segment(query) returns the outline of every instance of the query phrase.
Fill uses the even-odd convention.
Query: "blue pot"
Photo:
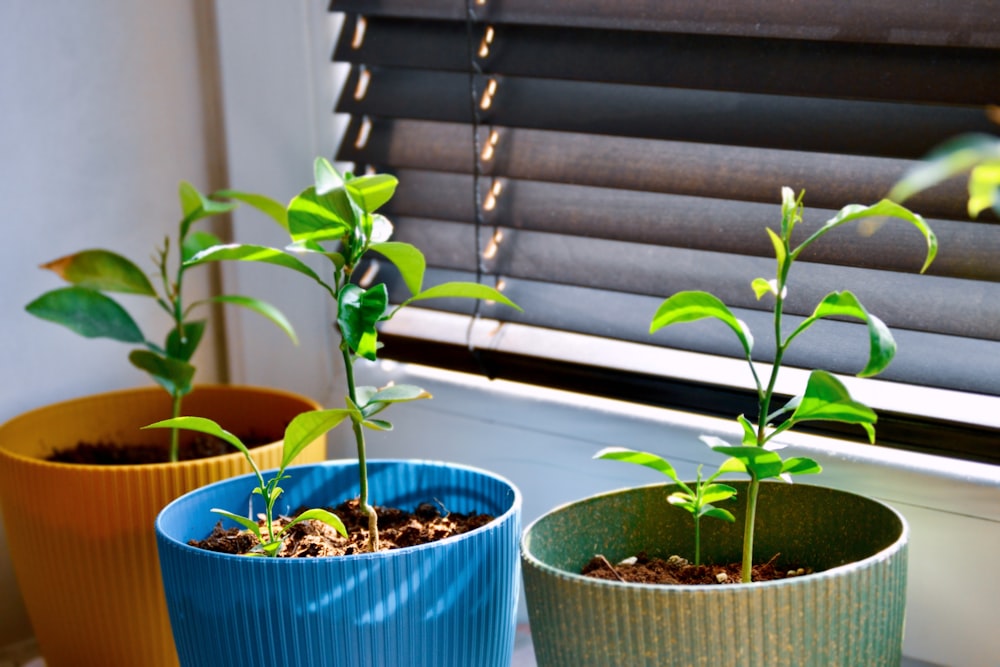
[[[188,546],[187,541],[206,537],[220,517],[209,510],[216,507],[239,513],[263,511],[250,475],[208,485],[180,497],[162,510],[156,521],[157,542],[168,609],[180,662],[184,667],[220,665],[302,667],[345,666],[508,667],[512,659],[519,580],[520,492],[509,482],[491,473],[466,467],[432,462],[386,460],[369,462],[370,500],[381,505],[412,509],[421,502],[440,502],[448,511],[488,513],[498,517],[493,522],[469,533],[431,544],[380,553],[328,558],[276,559],[217,554]],[[357,465],[352,459],[290,468],[279,509],[334,505],[359,495]]]

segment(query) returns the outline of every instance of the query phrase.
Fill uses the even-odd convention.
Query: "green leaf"
[[[472,282],[448,282],[426,289],[407,300],[401,305],[406,305],[416,301],[434,298],[464,298],[479,299],[498,302],[522,312],[520,307],[495,288]]]
[[[925,261],[920,271],[923,273],[929,267],[936,255],[938,247],[936,236],[924,219],[919,215],[900,205],[888,199],[884,199],[871,206],[853,205],[847,206],[840,210],[835,217],[830,219],[824,224],[819,233],[824,233],[828,230],[851,221],[872,218],[893,217],[909,222],[915,226],[925,238],[927,249]],[[804,247],[800,246],[796,253]]]
[[[33,315],[62,325],[87,338],[107,338],[128,343],[143,343],[145,339],[138,326],[129,314],[113,299],[89,288],[75,286],[62,288],[45,293],[27,305],[26,310]]]
[[[369,248],[382,255],[395,265],[411,293],[415,295],[421,291],[426,265],[425,257],[416,247],[408,243],[396,242],[373,243]]]
[[[757,431],[753,424],[742,414],[736,419],[743,429],[742,445],[752,446],[759,445],[757,441]],[[721,440],[722,444],[727,444],[722,441]]]
[[[299,414],[291,421],[286,429],[284,437],[281,469],[287,467],[307,446],[337,426],[352,412],[345,408],[335,409],[310,411]]]
[[[920,191],[927,189],[953,177],[971,170],[977,165],[1000,158],[1000,140],[993,136],[981,133],[966,133],[945,141],[926,156],[925,160],[908,171],[893,187],[888,195],[889,199],[901,202]],[[970,200],[970,214],[972,214],[972,204]]]
[[[167,336],[165,348],[168,356],[172,358],[184,361],[190,361],[202,338],[207,325],[205,319],[195,321],[188,321],[183,324],[183,331],[184,335],[183,341],[177,328],[171,329]]]
[[[651,453],[638,451],[620,447],[609,447],[601,450],[594,455],[594,459],[616,460],[643,466],[664,474],[675,482],[680,482],[676,472],[672,465],[663,458]]]
[[[184,395],[190,392],[192,388],[192,383],[195,373],[195,367],[183,360],[163,356],[148,350],[133,350],[128,357],[133,365],[147,373],[161,386],[172,395]]]
[[[758,447],[736,446],[715,446],[713,450],[729,456],[739,462],[745,470],[760,480],[776,477],[782,473],[782,461],[780,456],[773,451]]]
[[[388,303],[387,285],[380,283],[367,290],[353,284],[344,285],[338,296],[338,312],[337,321],[343,338],[352,351],[363,357],[375,361],[378,347],[376,324],[381,320]]]
[[[285,230],[288,231],[288,218],[286,209],[284,205],[268,197],[258,194],[226,189],[227,190],[220,190],[212,195],[214,196],[237,200],[250,206],[262,212],[272,219]]]
[[[774,280],[769,280],[762,278],[757,278],[752,281],[751,286],[757,299],[759,300],[764,296],[768,294],[777,295],[777,288]]]
[[[339,252],[328,250],[318,243],[309,239],[289,244],[286,248],[289,252],[296,253],[306,253],[322,255],[330,261],[336,271],[340,271],[345,266],[346,262],[345,257]]]
[[[231,260],[257,262],[277,265],[294,270],[322,284],[320,277],[309,267],[300,260],[277,249],[268,247],[249,244],[228,244],[213,247],[199,253],[186,262],[184,266],[190,266],[212,261],[220,261]]]
[[[654,315],[650,328],[651,334],[669,325],[694,321],[706,318],[715,318],[726,324],[737,336],[747,356],[750,356],[753,344],[753,337],[745,323],[735,317],[726,305],[714,295],[700,291],[683,291],[675,294],[664,301]]]
[[[392,385],[379,390],[370,396],[367,402],[362,404],[362,407],[374,403],[392,403],[405,402],[422,399],[428,399],[432,397],[430,393],[419,387],[413,385],[402,384],[398,385]]]
[[[289,230],[293,241],[314,240],[312,241],[339,240],[354,228],[355,224],[359,224],[364,214],[342,187],[321,195],[317,194],[315,188],[308,188],[293,199],[288,208],[288,220]]]
[[[787,186],[781,188],[782,200],[782,209],[781,238],[790,239],[793,230],[796,224],[801,221],[803,206],[802,200],[805,192],[802,192],[796,197],[793,190]]]
[[[970,173],[968,210],[970,217],[974,218],[985,209],[992,208],[1000,210],[1000,159],[995,159],[989,162],[985,162],[973,168]],[[1000,153],[1000,148],[996,152]]]
[[[391,423],[385,420],[379,419],[365,419],[361,422],[364,427],[379,431],[390,431],[394,429]]]
[[[667,497],[667,502],[671,505],[685,510],[693,514],[694,514],[698,511],[696,501],[691,495],[681,492],[674,492]]]
[[[782,474],[789,474],[793,475],[806,474],[817,474],[822,471],[822,467],[812,459],[804,457],[791,457],[783,462]]]
[[[730,499],[737,494],[737,490],[729,485],[718,483],[704,484],[700,490],[700,498],[702,503],[712,503]]]
[[[182,250],[182,261],[187,262],[200,252],[216,245],[221,245],[221,240],[214,234],[201,230],[196,230],[188,235],[183,241]]]
[[[145,429],[162,428],[190,430],[214,436],[223,440],[234,447],[245,455],[249,457],[249,451],[239,438],[210,419],[199,417],[185,416],[159,421],[141,428]]]
[[[724,509],[711,506],[710,504],[706,506],[703,506],[700,512],[700,516],[714,518],[726,521],[731,523],[735,522],[735,518],[732,513]]]
[[[204,195],[192,185],[186,182],[181,182],[179,186],[179,197],[184,217],[180,225],[179,237],[182,243],[186,239],[191,225],[201,219],[230,211],[236,208],[236,204],[212,200]]]
[[[51,270],[68,283],[98,291],[106,291],[156,296],[156,292],[145,273],[135,264],[121,255],[105,250],[96,249],[83,251],[62,257],[42,265],[41,268]]]
[[[290,322],[280,310],[268,303],[251,297],[236,295],[221,295],[209,299],[214,302],[236,305],[253,311],[265,317],[276,325],[297,345],[298,339]]]
[[[765,227],[766,231],[772,243],[775,252],[775,256],[778,266],[782,266],[786,259],[787,251],[784,242],[781,237],[769,227]]]
[[[257,537],[260,542],[264,541],[258,523],[255,521],[219,508],[213,508],[209,511],[218,514],[236,523],[245,529],[251,532]]]
[[[821,420],[871,425],[877,422],[877,414],[867,406],[852,399],[847,389],[839,380],[829,373],[821,370],[813,370],[809,377],[806,389],[802,397],[790,419],[795,422],[811,420]],[[874,432],[866,428],[872,441]]]
[[[310,520],[318,520],[328,525],[336,530],[342,536],[347,537],[347,530],[340,518],[334,514],[326,510],[318,508],[313,508],[305,511],[299,514],[295,519],[284,526],[282,532],[286,532],[291,526],[303,521]]]
[[[859,319],[866,323],[869,336],[869,356],[865,367],[857,375],[861,377],[868,377],[876,375],[886,368],[894,357],[896,350],[896,343],[889,329],[882,320],[868,312],[852,292],[846,291],[829,293],[817,306],[812,315],[804,321],[789,338],[790,341],[810,326],[815,321],[821,318],[840,317],[849,317]]]
[[[336,189],[344,187],[345,179],[327,159],[322,157],[317,157],[314,161],[314,176],[315,190],[318,195],[323,195]]]
[[[374,174],[357,177],[347,181],[346,186],[360,206],[366,213],[372,213],[391,199],[395,191],[398,181],[396,177],[388,174]]]

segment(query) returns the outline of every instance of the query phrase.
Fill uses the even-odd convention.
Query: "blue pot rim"
[[[484,532],[500,530],[501,526],[519,517],[522,504],[522,495],[518,487],[508,479],[489,470],[463,464],[441,461],[417,459],[369,459],[368,466],[401,464],[432,467],[445,467],[488,478],[508,487],[512,495],[510,507],[487,524],[463,534],[420,545],[372,553],[364,553],[324,558],[257,558],[211,551],[192,546],[165,531],[162,525],[165,516],[174,511],[192,497],[205,494],[220,486],[245,484],[249,486],[256,485],[256,476],[251,473],[211,483],[182,495],[168,504],[159,512],[155,521],[155,531],[158,538],[167,541],[172,548],[188,552],[195,557],[226,560],[241,563],[258,563],[269,566],[275,562],[287,563],[293,567],[322,567],[322,563],[333,561],[384,559],[403,554],[416,554],[423,550],[439,548],[443,545],[454,544],[481,536]],[[288,467],[288,472],[318,468],[344,468],[358,465],[357,459],[330,459],[321,462]],[[261,471],[265,476],[274,469]]]

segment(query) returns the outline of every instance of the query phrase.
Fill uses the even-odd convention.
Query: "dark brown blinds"
[[[810,0],[799,3],[647,0],[333,0],[331,9],[346,15],[333,60],[351,65],[351,74],[335,110],[352,118],[336,159],[397,174],[401,185],[388,211],[398,237],[423,247],[429,262],[428,283],[454,278],[499,282],[525,313],[484,305],[474,315],[535,327],[736,357],[741,349],[722,326],[691,324],[648,336],[648,322],[660,300],[681,289],[707,289],[719,295],[753,328],[764,361],[770,321],[748,286],[753,277],[771,274],[772,252],[763,227],[778,224],[781,186],[806,191],[807,222],[818,225],[847,203],[875,203],[913,162],[944,139],[967,131],[994,132],[987,110],[1000,101],[1000,15],[991,1],[945,2]],[[846,233],[830,236],[797,268],[788,312],[802,317],[828,290],[850,288],[895,331],[900,351],[883,379],[1000,397],[1000,227],[990,211],[971,222],[965,212],[964,182],[954,180],[907,202],[930,221],[940,238],[940,256],[926,275],[919,275],[923,239],[904,223],[884,225],[872,238]],[[667,404],[695,408],[655,379],[539,358],[528,349],[521,355],[475,357],[490,373],[605,393],[614,386],[622,397],[647,396],[659,386]],[[791,349],[785,363],[853,374],[862,363],[843,341],[860,334],[850,322],[828,322]],[[387,354],[428,362],[428,353],[460,368],[469,351],[438,343],[412,344],[433,334],[413,331],[387,338]],[[469,305],[428,301],[426,307],[471,314]],[[897,438],[921,439],[906,427]],[[393,286],[395,299],[405,298],[402,285]]]

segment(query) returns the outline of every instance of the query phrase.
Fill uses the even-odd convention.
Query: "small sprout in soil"
[[[274,507],[283,490],[278,484],[291,477],[284,471],[305,448],[328,429],[331,421],[341,422],[344,418],[342,414],[327,415],[325,419],[316,419],[314,411],[299,416],[292,420],[286,429],[283,445],[282,462],[276,474],[268,480],[264,479],[248,448],[237,437],[211,420],[199,417],[181,417],[166,420],[149,425],[143,428],[166,428],[191,430],[215,436],[229,443],[243,454],[256,476],[258,484],[253,493],[261,496],[265,506],[263,532],[258,521],[217,508],[210,510],[235,522],[256,536],[258,544],[249,555],[277,556],[289,529],[302,521],[317,520],[324,522],[346,538],[347,531],[340,518],[326,510],[317,508],[304,511],[280,528],[275,528]]]
[[[700,532],[700,521],[702,517],[709,517],[735,523],[735,517],[727,510],[713,506],[712,502],[719,502],[731,499],[737,494],[735,488],[714,481],[725,471],[720,469],[708,478],[702,480],[702,466],[698,467],[695,485],[693,489],[680,479],[672,465],[664,459],[654,454],[617,447],[609,447],[598,452],[593,458],[617,460],[644,466],[665,474],[681,488],[668,496],[667,503],[690,512],[694,522],[694,565],[701,565]]]

